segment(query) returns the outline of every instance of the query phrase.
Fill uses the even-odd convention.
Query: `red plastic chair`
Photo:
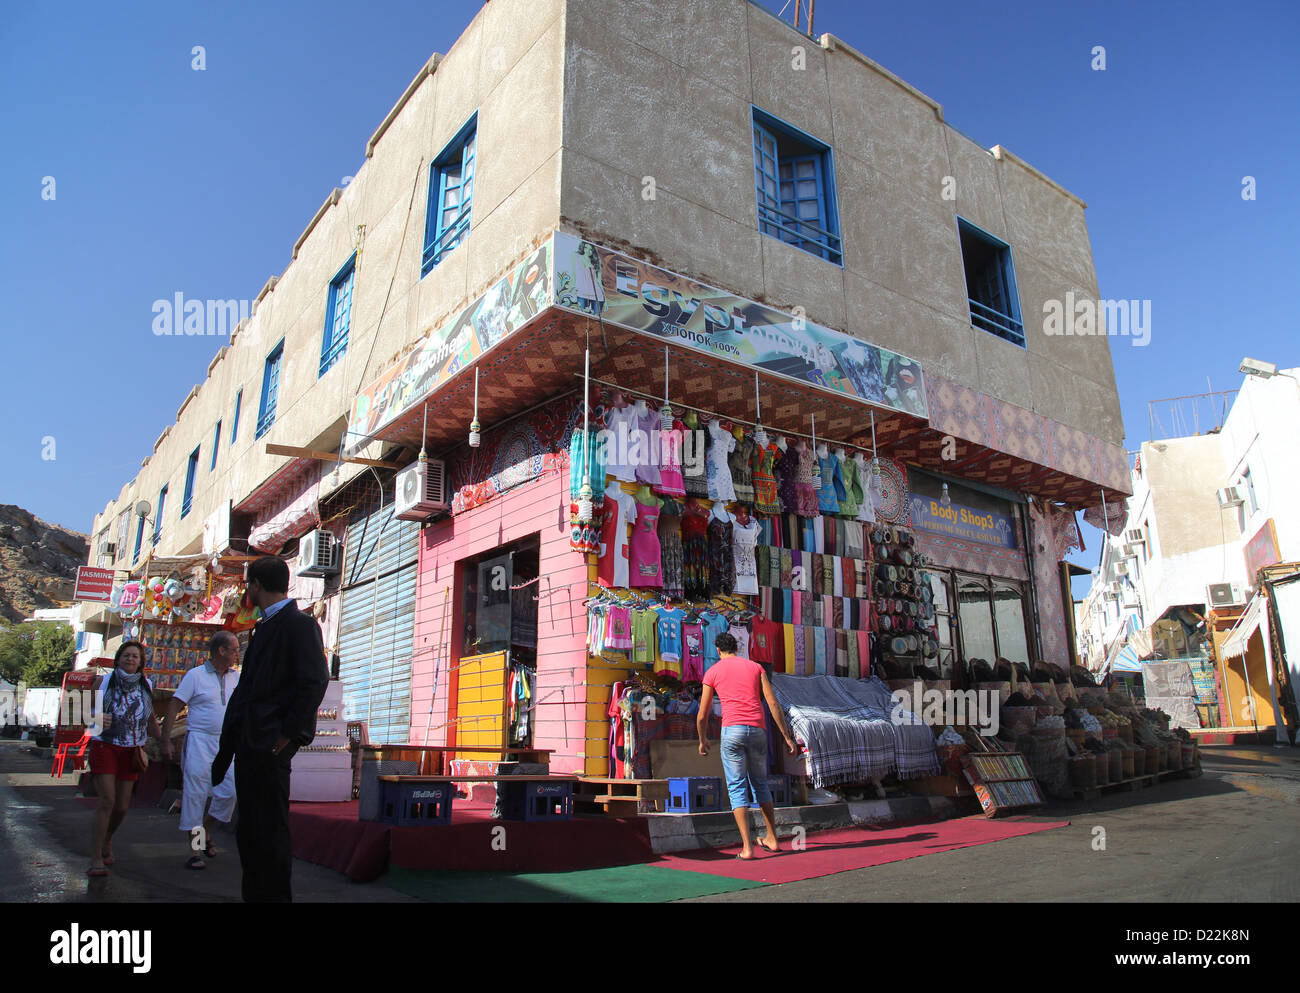
[[[85,764],[85,754],[91,740],[91,734],[86,730],[78,740],[71,742],[64,742],[59,744],[54,757],[51,775],[56,778],[61,778],[65,770],[65,766],[68,761],[72,762],[71,771],[79,771]]]

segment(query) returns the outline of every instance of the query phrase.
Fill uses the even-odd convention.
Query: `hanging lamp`
[[[478,418],[479,371],[476,365],[475,372],[474,409],[474,416],[470,426],[468,442],[469,446],[473,448],[479,447],[480,443],[480,433],[481,427]]]

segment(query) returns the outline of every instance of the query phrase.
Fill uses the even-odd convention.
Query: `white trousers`
[[[235,803],[235,768],[232,764],[221,784],[213,789],[211,782],[211,766],[219,748],[219,735],[192,731],[186,734],[183,764],[183,791],[180,830],[189,832],[203,824],[205,805],[210,795],[212,800],[209,812],[213,818],[228,823],[231,819]]]

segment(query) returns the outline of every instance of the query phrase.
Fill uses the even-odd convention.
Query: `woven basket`
[[[1130,744],[1134,744],[1134,733],[1131,725],[1125,725],[1117,728],[1118,736],[1120,739]]]
[[[1067,730],[1067,735],[1070,740],[1077,748],[1081,748],[1086,738],[1087,734],[1085,730],[1071,728]]]
[[[1059,697],[1052,682],[1049,681],[1045,682],[1032,682],[1032,688],[1050,702],[1054,703],[1058,701]]]
[[[1130,752],[1132,758],[1134,769],[1134,775],[1140,777],[1146,775],[1146,761],[1147,757],[1145,748],[1136,748]]]
[[[1081,757],[1069,761],[1070,782],[1076,787],[1086,789],[1093,788],[1097,785],[1096,776],[1096,763],[1091,757]]]
[[[1182,763],[1184,768],[1193,768],[1197,762],[1197,745],[1194,743],[1185,743],[1181,746],[1182,758]]]
[[[1123,753],[1121,749],[1110,749],[1107,754],[1109,762],[1109,775],[1112,783],[1120,781],[1125,778],[1124,774]]]
[[[1109,785],[1110,780],[1109,775],[1109,756],[1106,754],[1099,754],[1095,756],[1094,761],[1096,772],[1097,785],[1102,786]]]
[[[1135,751],[1125,749],[1120,752],[1122,760],[1122,774],[1124,778],[1129,779],[1136,777],[1135,764]]]
[[[1157,746],[1149,746],[1146,748],[1147,758],[1147,773],[1150,774],[1162,771],[1166,768],[1166,759],[1167,753],[1165,749]]]
[[[1177,770],[1182,768],[1182,751],[1180,742],[1172,741],[1166,747],[1168,768],[1171,770]]]
[[[1009,728],[1016,733],[1027,733],[1032,729],[1039,715],[1037,708],[1029,707],[1010,707],[1002,706],[1000,712],[1001,721],[1003,726]]]
[[[996,692],[998,695],[999,705],[1004,704],[1012,694],[1010,681],[986,681],[984,682],[979,682],[975,684],[976,689],[983,691]]]
[[[1076,687],[1069,683],[1055,684],[1056,693],[1059,699],[1063,701],[1072,701],[1077,699]]]

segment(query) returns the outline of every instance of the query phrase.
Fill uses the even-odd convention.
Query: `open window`
[[[829,146],[755,108],[753,112],[754,159],[759,228],[761,232],[839,265],[843,264],[832,155]]]
[[[462,655],[469,656],[508,651],[515,660],[535,660],[537,643],[537,593],[539,570],[539,536],[532,537],[464,562],[464,620]]]
[[[958,217],[959,235],[972,325],[1023,347],[1026,342],[1012,260],[1010,246],[966,221]]]

